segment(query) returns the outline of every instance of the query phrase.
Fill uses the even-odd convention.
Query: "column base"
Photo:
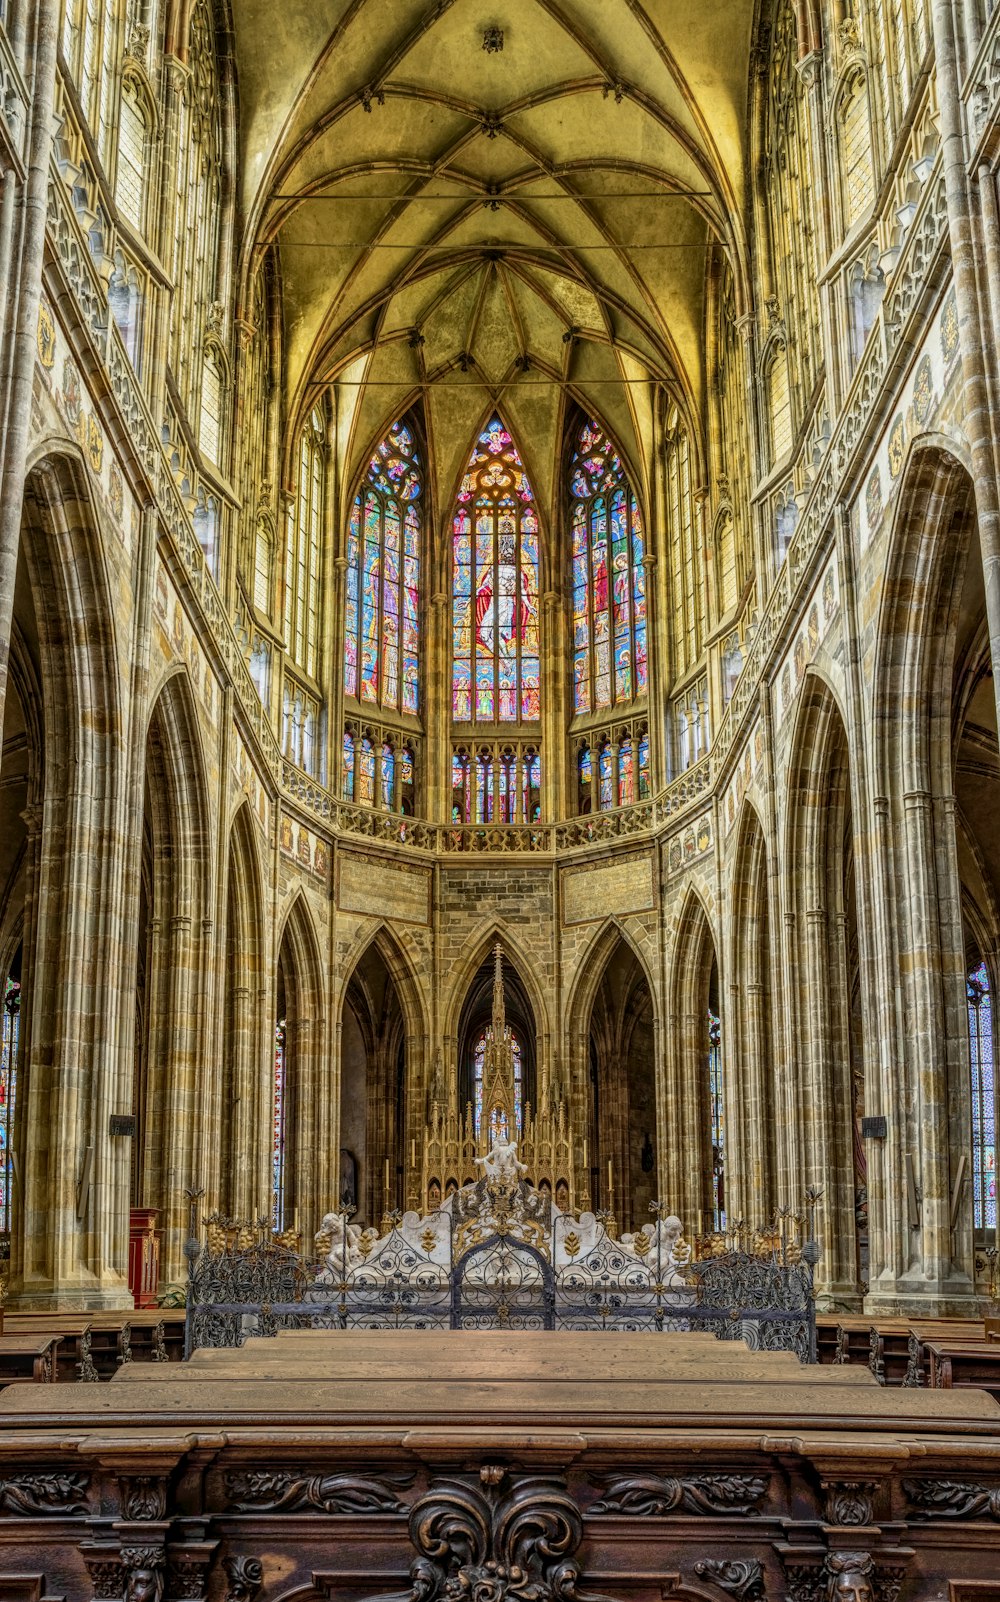
[[[853,1282],[833,1282],[817,1287],[815,1302],[817,1313],[861,1313],[863,1299],[861,1289]]]
[[[6,1309],[12,1312],[23,1311],[67,1312],[134,1311],[134,1299],[126,1284],[121,1283],[105,1286],[97,1284],[84,1285],[76,1284],[61,1286],[50,1284],[14,1285],[6,1301]]]
[[[985,1299],[980,1296],[970,1278],[961,1272],[931,1281],[916,1274],[895,1278],[888,1275],[874,1282],[864,1300],[864,1313],[871,1316],[917,1318],[981,1318]]]

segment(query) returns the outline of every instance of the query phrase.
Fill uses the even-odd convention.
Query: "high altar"
[[[424,1133],[419,1194],[427,1210],[435,1210],[450,1193],[473,1181],[495,1135],[517,1139],[523,1170],[535,1187],[549,1194],[563,1212],[575,1205],[589,1207],[589,1195],[575,1196],[574,1170],[566,1105],[562,1100],[553,1107],[548,1081],[543,1082],[537,1114],[528,1103],[518,1106],[512,1038],[505,1016],[502,946],[495,946],[492,1018],[488,1033],[483,1068],[482,1098],[478,1113],[471,1103],[460,1109],[457,1081],[451,1088],[445,1104],[434,1098]]]

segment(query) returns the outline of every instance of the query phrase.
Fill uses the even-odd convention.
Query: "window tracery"
[[[171,305],[170,367],[190,418],[199,418],[202,344],[200,336],[216,297],[216,277],[222,197],[221,183],[223,148],[221,110],[222,98],[213,21],[208,0],[195,0],[189,27],[187,69],[176,73],[176,146],[178,154],[172,200],[173,216],[170,263],[174,289]]]
[[[454,824],[486,825],[497,824],[530,824],[538,821],[541,814],[541,759],[537,744],[514,740],[455,746],[452,755],[451,819]]]
[[[539,604],[539,523],[532,489],[516,446],[500,418],[495,414],[477,439],[459,490],[453,520],[453,649],[452,708],[455,723],[497,724],[538,722],[540,715]]]
[[[633,720],[610,729],[598,731],[591,737],[579,742],[576,755],[577,809],[581,815],[637,804],[650,799],[652,794],[648,724],[642,720]]]
[[[574,635],[574,707],[577,714],[601,711],[645,695],[648,686],[647,633],[643,530],[637,502],[621,461],[604,430],[591,418],[580,429],[570,467]]]
[[[484,1085],[484,1072],[486,1053],[492,1034],[492,1025],[488,1024],[478,1034],[473,1046],[473,1116],[476,1135],[480,1134],[483,1115]],[[524,1079],[522,1042],[518,1033],[512,1026],[507,1026],[513,1061],[514,1079],[514,1110],[515,1130],[511,1132],[505,1129],[496,1131],[509,1137],[521,1130],[523,1122],[523,1083]]]
[[[416,788],[417,742],[397,731],[350,719],[345,725],[341,743],[340,792],[344,800],[354,804],[410,816],[415,814]]]

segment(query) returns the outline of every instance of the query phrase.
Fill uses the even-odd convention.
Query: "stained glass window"
[[[593,803],[593,767],[590,747],[586,746],[579,753],[578,764],[579,811],[582,816],[591,812]]]
[[[360,805],[374,806],[375,792],[375,750],[371,742],[367,737],[363,737],[356,749],[355,798]]]
[[[459,491],[453,521],[453,712],[456,722],[494,723],[536,722],[540,715],[539,624],[539,527],[532,489],[511,435],[495,415],[476,442]]]
[[[366,703],[415,714],[418,710],[419,580],[420,568],[422,469],[412,429],[402,422],[395,422],[369,461],[365,482],[355,500],[348,530],[344,669],[345,693]]]
[[[618,454],[599,425],[593,420],[583,424],[570,469],[574,627],[574,705],[578,714],[627,703],[647,691],[647,635],[643,533],[638,507]]]
[[[394,749],[390,743],[386,742],[382,745],[381,758],[381,787],[382,807],[392,811],[394,802],[395,772],[396,761]]]
[[[272,1226],[276,1231],[285,1228],[285,1131],[286,1109],[286,1019],[280,1019],[276,1023],[274,1045],[274,1082],[272,1148]]]
[[[651,792],[649,736],[645,732],[639,740],[639,801],[649,799]]]
[[[354,736],[349,732],[344,733],[342,747],[342,766],[341,787],[343,798],[348,801],[353,801],[355,793],[355,745]]]
[[[725,1145],[725,1122],[722,1075],[721,1032],[721,1018],[709,1007],[708,1012],[708,1055],[712,1158],[713,1230],[725,1230],[726,1224],[724,1181]]]
[[[300,667],[315,679],[318,664],[325,453],[323,419],[318,410],[313,412],[300,438],[296,492],[289,509],[286,551],[286,623],[291,654]]]
[[[484,1088],[483,1080],[486,1049],[492,1034],[492,1025],[487,1025],[477,1038],[473,1049],[474,1081],[473,1108],[475,1131],[479,1133],[482,1120]],[[512,1050],[514,1074],[514,1106],[516,1130],[520,1131],[522,1123],[523,1077],[523,1048],[517,1032],[508,1026],[507,1031]],[[496,1133],[510,1134],[497,1128]]]
[[[13,1124],[17,1084],[17,1066],[21,988],[17,980],[7,977],[5,984],[2,1020],[2,1048],[0,1052],[0,1233],[9,1233],[11,1228],[13,1165],[12,1154]]]
[[[985,961],[981,961],[967,974],[967,995],[970,1043],[972,1108],[974,1228],[993,1230],[997,1224],[995,1067],[992,993]]]

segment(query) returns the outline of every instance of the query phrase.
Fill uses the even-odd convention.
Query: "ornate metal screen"
[[[328,1216],[317,1239],[318,1257],[309,1260],[292,1249],[289,1237],[272,1237],[265,1219],[248,1226],[213,1215],[203,1244],[189,1240],[187,1347],[240,1345],[250,1334],[271,1335],[283,1328],[494,1328],[635,1331],[710,1330],[722,1339],[743,1339],[751,1348],[795,1350],[804,1361],[816,1361],[813,1272],[817,1255],[810,1223],[808,1240],[799,1244],[787,1214],[764,1234],[752,1234],[743,1227],[699,1241],[700,1257],[693,1261],[678,1224],[659,1203],[652,1204],[653,1221],[643,1231],[616,1239],[595,1214],[565,1215],[522,1179],[490,1176],[460,1190],[447,1207],[428,1215],[389,1213],[378,1231],[351,1224],[349,1213]]]

